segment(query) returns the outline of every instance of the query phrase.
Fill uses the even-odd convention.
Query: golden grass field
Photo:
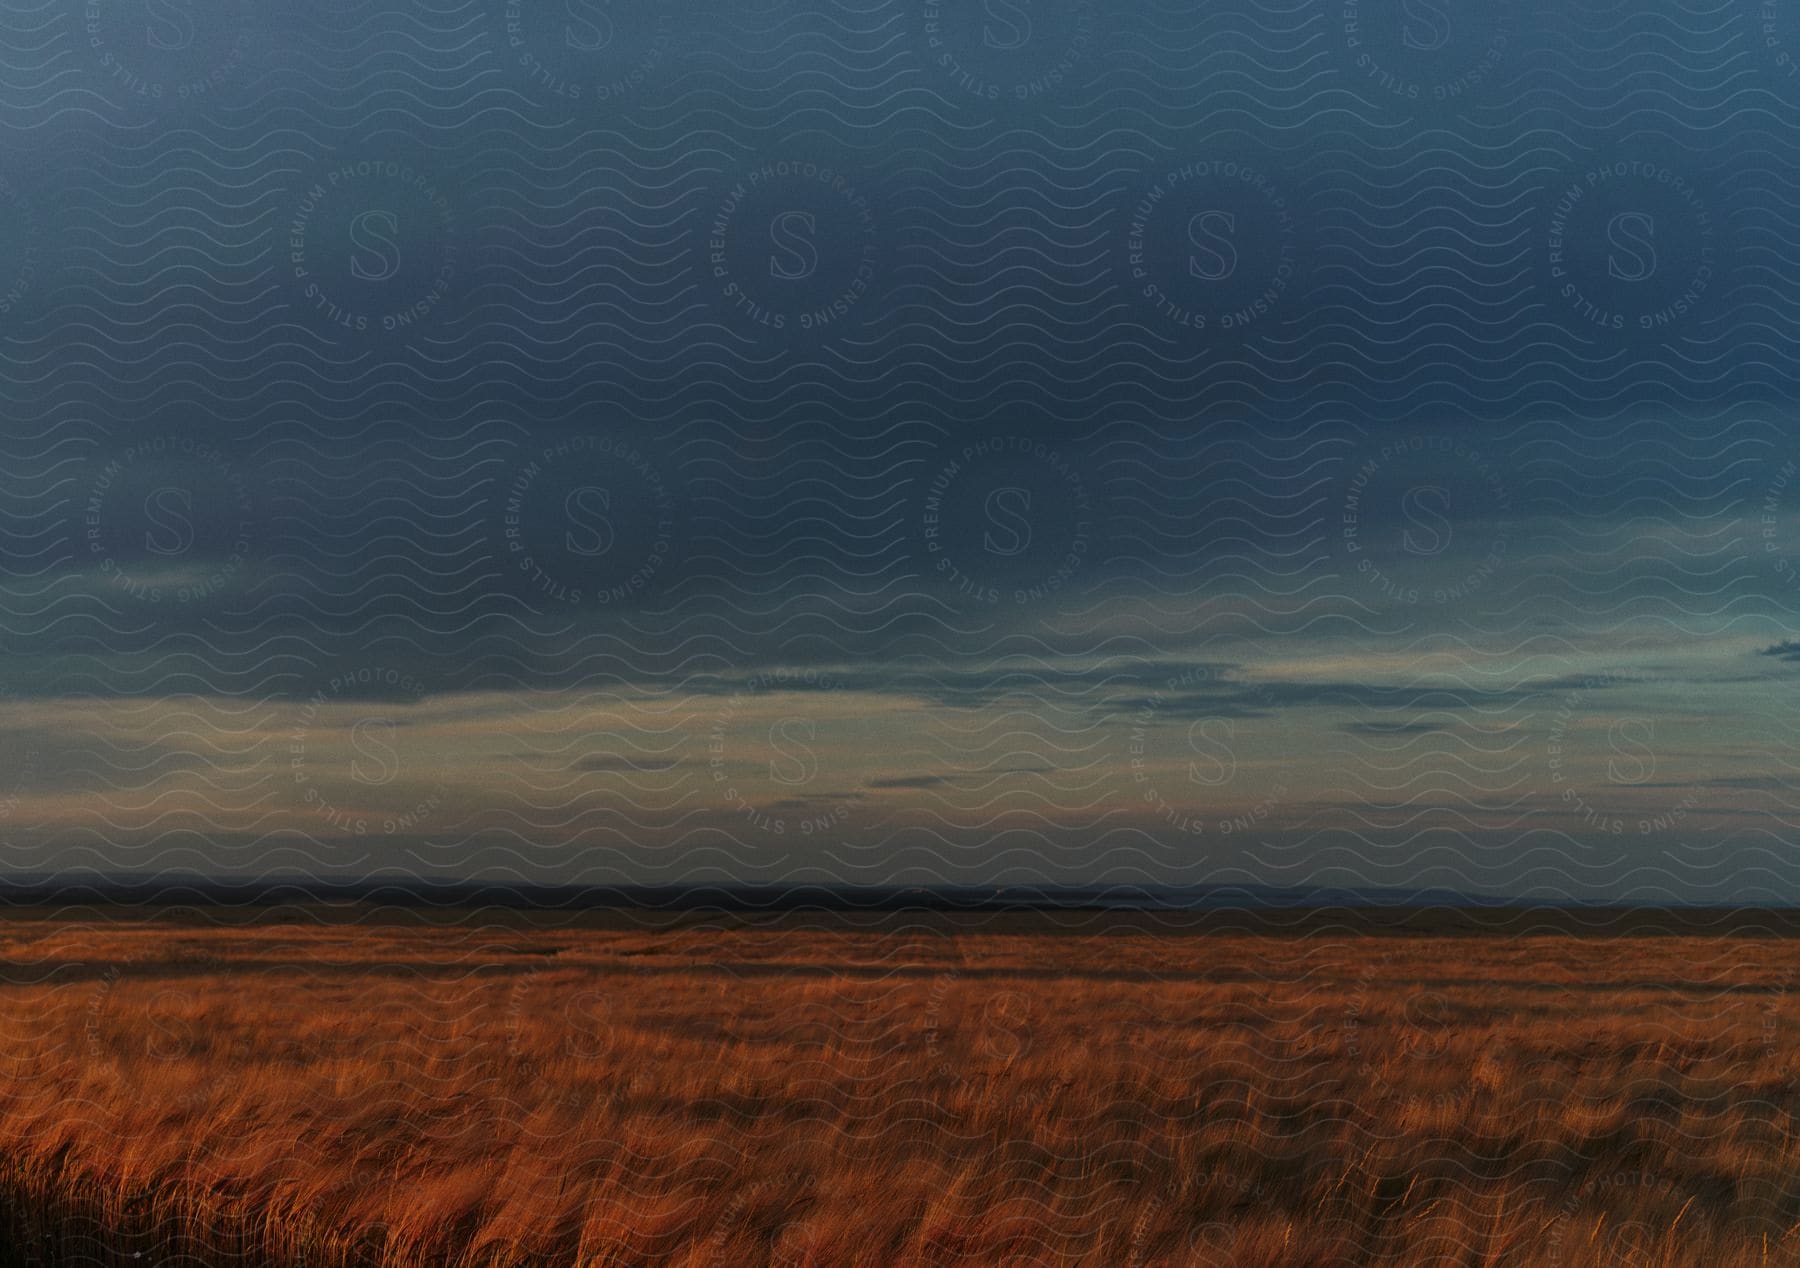
[[[1216,918],[986,916],[576,917],[288,908],[227,922],[123,910],[12,913],[0,921],[0,1262],[15,1264],[856,1265],[1629,1265],[1800,1264],[1800,1206],[1799,937],[1742,935],[1729,920],[1570,934],[1566,918],[1475,931],[1422,921],[1309,918],[1289,928]]]

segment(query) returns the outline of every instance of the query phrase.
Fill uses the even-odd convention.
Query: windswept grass
[[[0,934],[0,1199],[13,1262],[137,1264],[190,1255],[203,1265],[999,1264],[1140,1265],[1800,1265],[1800,1087],[1795,1080],[1800,940],[1757,936],[1385,935],[1317,923],[1299,931],[1158,932],[1153,925],[1056,932],[1041,921],[887,917],[666,922],[665,928],[417,923],[294,912],[228,929],[122,913],[8,918]]]

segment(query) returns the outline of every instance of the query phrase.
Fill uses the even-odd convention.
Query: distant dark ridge
[[[257,905],[317,902],[348,902],[406,906],[509,906],[556,910],[601,907],[752,911],[816,910],[1077,911],[1116,910],[1180,911],[1252,908],[1388,907],[1518,907],[1517,901],[1430,890],[1292,889],[1238,885],[1201,887],[1099,886],[876,886],[705,882],[686,884],[550,885],[400,877],[353,878],[300,876],[236,880],[187,874],[87,875],[23,875],[0,879],[0,904],[19,906],[83,904],[138,904]]]
[[[1089,887],[855,886],[704,883],[684,885],[528,885],[406,878],[263,878],[231,880],[168,873],[154,876],[16,876],[0,882],[0,918],[85,913],[98,918],[253,923],[269,918],[380,920],[385,916],[438,923],[548,920],[557,924],[619,919],[656,923],[754,919],[878,931],[897,919],[912,927],[1037,935],[1054,932],[1189,935],[1244,933],[1274,936],[1387,935],[1576,936],[1800,937],[1800,908],[1547,902],[1474,897],[1453,892],[1343,889]]]

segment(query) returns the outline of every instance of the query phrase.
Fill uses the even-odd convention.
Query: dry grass
[[[1039,922],[891,918],[877,926],[799,919],[556,928],[555,921],[441,924],[295,912],[233,929],[119,913],[9,917],[0,930],[0,1180],[15,1262],[152,1264],[183,1253],[203,1264],[837,1264],[1324,1265],[1726,1265],[1800,1263],[1800,1091],[1795,1072],[1800,938],[1386,935],[1338,930],[1052,931]]]

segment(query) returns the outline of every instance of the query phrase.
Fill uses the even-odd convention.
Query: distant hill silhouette
[[[625,908],[756,911],[807,910],[1083,911],[1108,910],[1178,911],[1384,907],[1479,908],[1605,908],[1630,904],[1510,899],[1441,889],[1257,886],[1253,885],[1173,886],[904,885],[898,886],[700,882],[689,884],[515,884],[447,878],[298,876],[234,879],[180,873],[99,875],[38,873],[0,879],[0,903],[16,906],[90,903],[238,905],[308,902],[363,902],[403,906],[510,906],[539,909]]]

